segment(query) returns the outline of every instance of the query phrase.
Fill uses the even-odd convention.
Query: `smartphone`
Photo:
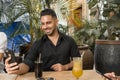
[[[11,49],[7,49],[5,50],[6,58],[7,58],[11,56],[11,60],[8,62],[11,63],[16,62],[16,58],[14,54],[14,51],[10,50]]]

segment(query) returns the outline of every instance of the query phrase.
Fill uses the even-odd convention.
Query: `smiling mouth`
[[[50,29],[47,29],[43,31],[46,33],[50,33],[51,32]]]
[[[47,30],[43,30],[46,32],[50,32],[50,29],[45,29]]]

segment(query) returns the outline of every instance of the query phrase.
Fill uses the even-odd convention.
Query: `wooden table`
[[[1,73],[0,74],[0,80],[16,80],[18,75],[14,74]]]
[[[71,71],[63,71],[59,72],[43,72],[43,77],[47,77],[45,78],[49,77],[53,77],[57,80],[75,80],[75,77],[73,76]],[[97,74],[94,70],[84,70],[83,73],[83,75],[81,76],[79,80],[104,80],[104,79],[101,75]],[[3,78],[4,76],[8,77],[8,79],[9,80],[36,80],[35,77],[34,72],[30,72],[28,73],[27,73],[23,75],[14,76],[14,79],[10,79],[9,77],[11,76],[8,74],[0,74],[0,80],[6,80],[7,80],[7,79],[5,79]],[[2,78],[1,77],[2,75]]]

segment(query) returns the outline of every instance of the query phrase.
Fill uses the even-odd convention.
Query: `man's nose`
[[[45,30],[47,28],[47,24],[44,24],[43,27]]]

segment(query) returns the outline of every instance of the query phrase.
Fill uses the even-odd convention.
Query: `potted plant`
[[[100,35],[100,34],[97,22],[92,22],[91,20],[91,22],[87,20],[85,20],[84,23],[84,27],[81,28],[75,31],[73,38],[74,38],[78,45],[82,45],[87,44],[90,48],[92,51],[93,49],[95,39],[99,37]]]
[[[94,42],[96,38],[100,35],[99,31],[98,30],[100,29],[97,29],[97,25],[99,25],[94,22],[92,22],[85,20],[84,23],[83,27],[79,29],[76,29],[76,30],[73,37],[75,40],[82,54],[84,51],[85,53],[83,57],[83,61],[84,69],[92,69],[93,67],[94,61],[93,54]]]

